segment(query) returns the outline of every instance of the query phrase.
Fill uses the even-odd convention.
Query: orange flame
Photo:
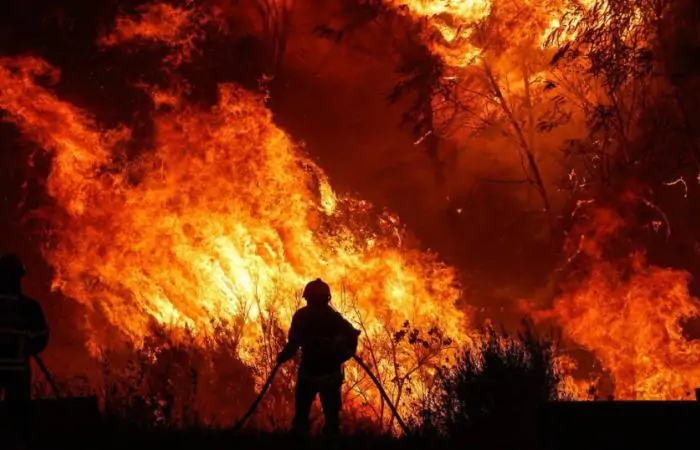
[[[124,14],[117,17],[116,24],[111,32],[101,36],[98,40],[98,44],[105,47],[111,47],[127,43],[146,44],[154,44],[165,43],[171,51],[165,58],[164,62],[177,66],[185,62],[191,61],[193,53],[197,52],[197,46],[206,36],[205,27],[212,24],[221,27],[223,24],[216,10],[212,9],[178,7],[164,3],[147,3],[137,8],[138,17]]]
[[[418,20],[427,20],[427,26],[425,39],[433,52],[441,57],[448,66],[455,68],[471,66],[479,62],[484,51],[488,51],[490,44],[479,36],[479,31],[486,24],[497,32],[502,29],[507,32],[498,35],[503,39],[507,39],[509,48],[525,47],[535,49],[541,49],[548,46],[548,39],[553,32],[559,30],[563,32],[559,42],[575,38],[563,28],[572,28],[585,12],[602,2],[595,0],[581,0],[576,2],[556,1],[521,0],[510,2],[500,2],[493,0],[393,0],[388,3],[399,10],[405,12]],[[567,18],[566,27],[561,22],[562,16]]]
[[[688,399],[700,383],[700,342],[687,340],[682,331],[683,320],[700,316],[700,303],[687,292],[688,274],[680,271],[648,266],[642,257],[636,254],[631,273],[627,279],[621,271],[619,265],[601,262],[596,265],[584,286],[557,299],[554,306],[554,313],[566,336],[594,353],[610,373],[615,383],[615,397],[621,399],[656,400],[673,400]]]
[[[187,104],[184,100],[161,102],[162,98],[177,99],[177,93],[153,92],[154,101],[164,106],[154,114],[154,146],[128,161],[122,151],[130,136],[129,129],[103,130],[88,113],[58,98],[36,82],[37,77],[50,75],[57,80],[58,72],[38,58],[0,59],[0,106],[27,137],[51,153],[53,164],[46,188],[58,207],[51,223],[56,242],[44,254],[55,270],[54,288],[87,306],[94,316],[102,315],[136,344],[148,335],[150,320],[203,333],[211,328],[213,320],[224,320],[241,325],[242,343],[239,357],[252,364],[262,344],[260,316],[277,318],[282,326],[288,326],[305,282],[321,275],[334,287],[338,304],[364,331],[367,345],[385,340],[406,321],[426,329],[435,324],[458,344],[466,339],[467,314],[454,304],[460,296],[453,270],[439,263],[434,256],[409,245],[396,217],[388,214],[374,216],[368,203],[335,194],[322,171],[272,121],[271,114],[260,97],[231,84],[220,86],[218,104],[208,109]],[[378,371],[393,371],[392,359],[412,356],[376,347]],[[100,330],[95,329],[91,346],[110,346],[100,338]]]
[[[689,275],[682,271],[651,266],[647,263],[643,254],[635,251],[622,259],[610,258],[605,252],[625,225],[623,219],[611,209],[600,207],[594,210],[590,220],[578,227],[574,234],[580,237],[575,258],[585,258],[584,267],[589,267],[588,274],[555,300],[551,310],[537,313],[542,318],[553,318],[562,329],[565,337],[593,353],[609,373],[615,385],[614,396],[620,399],[655,400],[674,400],[687,399],[700,384],[700,342],[687,339],[683,331],[683,323],[689,319],[700,317],[700,302],[688,293]],[[586,391],[582,389],[575,393],[580,397],[586,397]]]

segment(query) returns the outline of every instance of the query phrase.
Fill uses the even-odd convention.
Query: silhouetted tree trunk
[[[547,216],[551,234],[554,233],[554,226],[551,215],[551,208],[549,198],[547,192],[537,161],[534,149],[535,142],[535,130],[533,106],[531,102],[530,91],[530,85],[531,81],[527,69],[523,69],[523,78],[525,89],[525,99],[528,116],[528,131],[523,130],[518,119],[515,115],[503,93],[498,81],[495,76],[489,63],[485,61],[483,69],[492,91],[496,98],[519,145],[519,150],[523,161],[523,169],[528,179],[537,191],[543,204],[543,208]]]

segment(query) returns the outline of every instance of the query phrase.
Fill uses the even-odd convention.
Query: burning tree
[[[524,178],[486,180],[533,187],[541,201],[556,247],[563,249],[547,302],[556,298],[555,307],[562,312],[573,288],[562,280],[587,280],[593,289],[602,289],[599,265],[624,272],[641,246],[648,246],[660,260],[673,261],[681,248],[695,248],[697,240],[685,207],[673,207],[694,192],[693,182],[697,177],[697,105],[691,100],[697,87],[697,70],[688,63],[696,52],[697,23],[686,18],[697,17],[698,9],[692,2],[585,1],[522,2],[478,1],[474,2],[400,1],[385,3],[384,13],[393,12],[411,18],[406,46],[398,48],[405,63],[400,67],[401,79],[390,100],[413,94],[414,104],[405,117],[414,125],[419,143],[425,143],[444,180],[455,160],[450,162],[439,142],[468,138],[473,143],[484,137],[505,136],[504,147],[516,150]],[[679,300],[670,294],[659,294],[663,304],[678,304],[656,312],[660,327],[653,328],[658,338],[640,338],[660,344],[638,354],[650,358],[667,350],[673,355],[690,345],[679,330],[682,322],[697,315],[694,299],[684,292]],[[559,322],[568,337],[596,353],[615,374],[618,383],[632,386],[649,381],[631,381],[619,364],[604,356],[610,350],[601,340],[579,334],[568,328],[580,319],[582,328],[603,331],[589,317],[576,319],[573,312]],[[647,398],[684,396],[687,389],[674,381],[638,389],[636,396]],[[631,264],[642,278],[650,270],[660,286],[681,290],[687,281],[643,264]],[[616,212],[626,226],[607,227],[598,220],[607,207]],[[613,245],[598,246],[599,233],[620,233]],[[639,295],[633,284],[622,285],[616,296]],[[613,318],[618,315],[586,296],[592,311],[603,310]],[[623,327],[637,327],[629,318],[617,317]],[[671,357],[670,366],[683,373],[683,365]],[[629,398],[630,392],[619,386],[618,394]],[[582,257],[595,247],[597,258]],[[678,285],[673,288],[664,281],[667,275]],[[565,170],[553,169],[552,163],[561,164]],[[621,366],[630,367],[636,364],[630,360]],[[659,335],[668,332],[668,342]],[[638,308],[646,302],[641,295]],[[626,339],[615,335],[614,342]]]
[[[501,135],[513,144],[525,179],[507,180],[515,184],[524,184],[534,189],[550,222],[548,226],[553,227],[553,212],[547,181],[543,177],[539,134],[548,132],[568,120],[567,113],[557,106],[553,109],[542,107],[548,86],[542,73],[546,68],[544,38],[550,30],[558,10],[551,4],[537,5],[525,1],[516,3],[486,2],[472,2],[462,5],[440,2],[408,2],[402,5],[396,4],[421,23],[418,32],[422,38],[422,47],[435,55],[433,61],[429,58],[418,59],[407,56],[407,66],[401,69],[405,77],[391,97],[395,98],[408,88],[428,90],[429,95],[418,95],[413,111],[408,117],[426,130],[423,137],[434,134],[441,139]],[[419,112],[429,110],[430,114]]]

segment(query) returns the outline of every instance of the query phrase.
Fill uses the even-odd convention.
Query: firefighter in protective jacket
[[[30,421],[31,378],[29,357],[40,354],[47,345],[49,332],[43,311],[39,303],[23,294],[21,287],[21,281],[25,274],[25,269],[21,260],[14,253],[0,257],[0,388],[3,392],[8,409],[8,416],[18,443],[24,442],[28,436]]]
[[[278,363],[283,363],[293,358],[301,347],[302,353],[297,380],[295,398],[295,416],[293,420],[293,430],[300,435],[307,435],[310,427],[309,420],[310,410],[316,395],[320,396],[325,421],[323,430],[325,435],[336,435],[339,431],[339,415],[341,408],[341,389],[344,377],[342,365],[354,355],[356,351],[360,332],[330,306],[331,294],[329,286],[319,278],[307,284],[302,297],[307,301],[307,305],[301,308],[294,314],[288,336],[288,343],[278,356]]]

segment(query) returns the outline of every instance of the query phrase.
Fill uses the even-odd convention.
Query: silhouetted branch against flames
[[[609,193],[627,189],[625,180],[643,180],[650,188],[650,192],[657,196],[668,186],[683,183],[683,198],[688,198],[688,186],[685,179],[697,179],[697,141],[694,128],[688,121],[689,111],[676,79],[670,70],[672,47],[678,45],[670,29],[670,19],[690,5],[660,0],[656,2],[592,2],[592,7],[580,11],[575,19],[551,35],[549,43],[562,45],[552,60],[555,83],[558,89],[577,101],[586,115],[589,133],[587,139],[570,141],[564,149],[564,157],[573,168],[568,186],[574,198],[611,197]],[[664,211],[665,206],[645,194],[633,195],[638,202],[656,213],[657,219],[650,220],[648,225],[655,233],[662,230],[668,243],[671,236],[671,217]]]
[[[550,200],[538,161],[536,140],[538,132],[551,131],[559,122],[567,120],[565,114],[557,113],[540,113],[535,111],[535,103],[541,97],[537,71],[533,52],[539,51],[539,41],[517,42],[508,51],[503,45],[514,38],[505,24],[516,16],[522,19],[522,10],[476,2],[461,6],[446,3],[406,2],[397,11],[417,20],[412,33],[406,40],[414,43],[401,53],[405,63],[398,69],[402,79],[388,98],[392,102],[411,93],[416,100],[405,116],[404,121],[413,124],[418,143],[426,143],[429,153],[436,161],[438,169],[445,166],[438,153],[439,141],[460,130],[471,130],[475,134],[487,129],[497,128],[514,139],[520,156],[522,169],[540,198],[546,215],[552,217]],[[522,81],[512,78],[518,71]],[[397,7],[399,2],[388,2]]]
[[[550,43],[560,43],[563,35],[574,35],[575,39],[567,41],[554,56],[552,63],[564,73],[574,68],[579,76],[583,73],[582,82],[592,87],[598,84],[602,86],[597,97],[591,96],[592,88],[577,91],[575,95],[587,97],[586,108],[591,132],[585,153],[589,159],[596,155],[595,168],[601,168],[598,173],[587,172],[588,181],[606,183],[618,177],[618,173],[633,170],[638,173],[640,164],[649,165],[660,162],[656,169],[665,170],[660,175],[667,179],[675,176],[688,158],[697,162],[697,140],[687,122],[687,114],[681,98],[673,95],[677,103],[677,111],[681,111],[680,123],[675,128],[682,131],[686,143],[674,153],[654,154],[655,144],[644,146],[636,145],[640,127],[655,126],[654,132],[677,133],[674,129],[662,129],[666,124],[655,118],[652,124],[646,116],[659,108],[661,101],[649,95],[651,91],[659,95],[669,91],[678,92],[672,75],[668,70],[669,32],[663,28],[670,25],[665,17],[673,14],[672,2],[661,0],[653,2],[624,1],[614,2],[594,1],[593,7],[580,14],[580,18],[552,34]]]

